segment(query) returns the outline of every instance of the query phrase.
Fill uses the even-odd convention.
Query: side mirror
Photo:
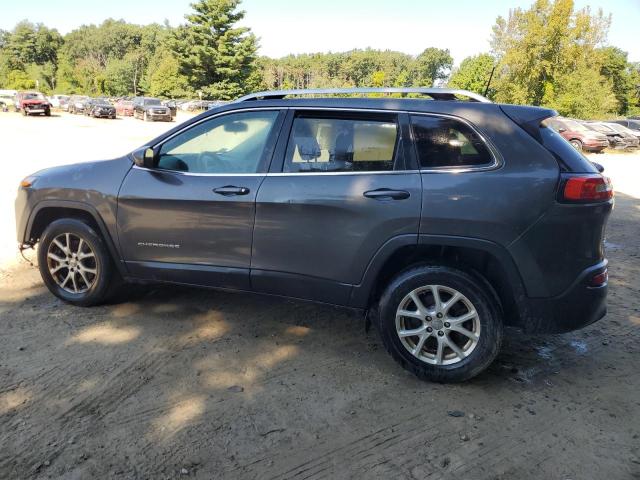
[[[131,155],[136,166],[146,168],[155,168],[155,153],[152,148],[145,146],[133,151]]]

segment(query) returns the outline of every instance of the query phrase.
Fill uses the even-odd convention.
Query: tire
[[[41,237],[38,253],[38,261],[40,273],[47,288],[56,296],[66,302],[78,306],[90,306],[102,303],[106,301],[117,284],[111,258],[101,236],[85,223],[75,219],[61,219],[53,222],[47,227]],[[80,249],[86,257],[73,261],[72,252],[77,250],[80,239],[84,242]],[[61,263],[49,255],[59,258],[66,258],[67,267],[59,267],[57,273],[52,273]],[[74,281],[66,281],[66,285],[61,286],[62,280],[68,277]],[[67,253],[59,245],[69,247],[69,242],[71,247]],[[68,265],[75,266],[72,278],[71,270]],[[95,270],[95,274],[90,273],[88,269]],[[87,255],[87,252],[92,253],[92,257]],[[88,284],[82,278],[88,279]]]
[[[577,151],[582,152],[583,150],[583,145],[581,141],[577,139],[572,139],[571,141],[570,139],[570,143]]]
[[[28,113],[27,110],[23,108],[22,111],[22,115],[26,117],[27,115],[28,117]]]
[[[487,284],[482,280],[464,271],[446,266],[434,266],[422,265],[413,267],[397,275],[389,284],[379,300],[378,309],[378,327],[384,346],[389,353],[401,366],[421,379],[443,383],[465,381],[479,374],[489,366],[498,354],[502,343],[503,329],[501,310]],[[437,317],[433,292],[434,287],[445,308],[455,292],[462,295],[447,308],[439,310],[442,317]],[[400,307],[415,316],[396,315]],[[418,296],[422,309],[412,300],[411,293]],[[421,331],[421,336],[405,335],[410,330]],[[476,340],[459,332],[461,328],[468,334],[476,335]],[[448,345],[453,343],[457,348],[457,353]],[[402,339],[398,331],[406,332]],[[468,316],[470,320],[458,323],[463,319]],[[417,356],[409,350],[417,351]]]
[[[45,111],[45,116],[50,117],[51,115],[51,111],[52,110],[48,109],[46,110]]]

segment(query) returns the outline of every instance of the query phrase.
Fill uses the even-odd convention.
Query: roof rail
[[[287,96],[320,95],[339,95],[380,93],[397,94],[418,94],[429,96],[435,100],[458,100],[457,96],[467,97],[470,102],[492,103],[489,99],[476,93],[465,90],[441,88],[412,87],[388,88],[362,88],[344,88],[322,89],[304,89],[282,90],[266,91],[249,94],[239,98],[235,101],[240,102],[254,100],[282,99]]]

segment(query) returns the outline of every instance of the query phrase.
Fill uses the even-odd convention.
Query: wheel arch
[[[34,245],[38,241],[42,234],[49,224],[56,220],[64,218],[73,218],[85,222],[99,233],[105,242],[115,264],[120,274],[124,276],[126,272],[122,261],[104,221],[97,210],[91,205],[82,202],[70,201],[42,201],[35,206],[30,215],[23,237],[24,244]]]
[[[511,255],[504,248],[493,242],[476,238],[436,235],[408,235],[394,238],[382,246],[368,265],[361,283],[353,287],[351,297],[351,306],[367,309],[375,303],[391,279],[400,272],[418,264],[436,264],[445,265],[463,270],[473,275],[487,287],[503,311],[506,325],[521,326],[522,322],[519,305],[525,294],[523,283]]]

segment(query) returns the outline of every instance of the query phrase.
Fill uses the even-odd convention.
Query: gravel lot
[[[610,262],[610,312],[604,320],[582,331],[557,336],[526,336],[512,331],[494,365],[477,379],[462,385],[425,384],[397,367],[383,349],[375,331],[365,334],[362,319],[332,308],[262,297],[174,287],[145,287],[121,303],[89,309],[74,308],[57,300],[46,291],[35,268],[16,256],[12,203],[19,179],[43,167],[123,154],[174,124],[146,123],[131,119],[109,121],[62,115],[50,118],[30,118],[0,113],[0,146],[6,168],[0,180],[0,452],[0,478],[112,478],[135,479],[188,478],[297,478],[534,479],[640,479],[640,238],[640,155],[594,155],[613,179],[618,201],[609,225],[607,243]]]

